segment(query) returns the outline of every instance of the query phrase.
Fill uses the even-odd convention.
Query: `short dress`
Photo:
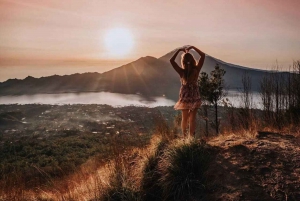
[[[193,110],[201,107],[201,101],[198,84],[197,83],[197,79],[193,79],[195,80],[191,82],[184,83],[184,81],[181,77],[180,79],[181,83],[181,86],[179,94],[179,99],[177,103],[175,104],[174,109],[176,110],[180,110],[187,109],[192,111]]]

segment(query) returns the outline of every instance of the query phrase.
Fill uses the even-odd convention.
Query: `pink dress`
[[[201,107],[201,101],[198,84],[197,83],[197,79],[199,72],[197,72],[197,76],[190,82],[185,83],[183,79],[184,78],[180,78],[181,84],[181,86],[179,94],[179,99],[177,103],[175,104],[174,109],[177,110],[182,110],[184,109],[193,110]]]

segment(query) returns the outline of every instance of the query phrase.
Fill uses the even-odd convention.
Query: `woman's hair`
[[[189,74],[190,73],[189,70],[191,70],[191,69],[196,67],[196,61],[191,53],[184,53],[182,56],[181,63],[184,70],[184,79],[187,83]]]

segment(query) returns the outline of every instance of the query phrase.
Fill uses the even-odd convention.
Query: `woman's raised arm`
[[[182,51],[186,52],[186,49],[182,48],[181,48],[177,50],[172,57],[171,56],[170,62],[175,70],[180,76],[181,77],[184,71],[180,66],[179,68],[179,66],[176,62],[175,60],[179,52]]]
[[[204,53],[200,50],[197,48],[193,46],[191,46],[187,48],[187,50],[194,49],[201,57],[198,62],[197,65],[197,67],[200,71],[202,67],[204,62],[205,57],[205,53]]]

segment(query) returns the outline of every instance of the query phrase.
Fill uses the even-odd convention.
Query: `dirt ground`
[[[253,200],[300,200],[300,136],[267,132],[259,132],[256,136],[251,138],[247,138],[233,135],[217,138],[206,142],[217,149],[215,159],[212,163],[207,175],[209,185],[207,187],[208,193],[203,200]]]

